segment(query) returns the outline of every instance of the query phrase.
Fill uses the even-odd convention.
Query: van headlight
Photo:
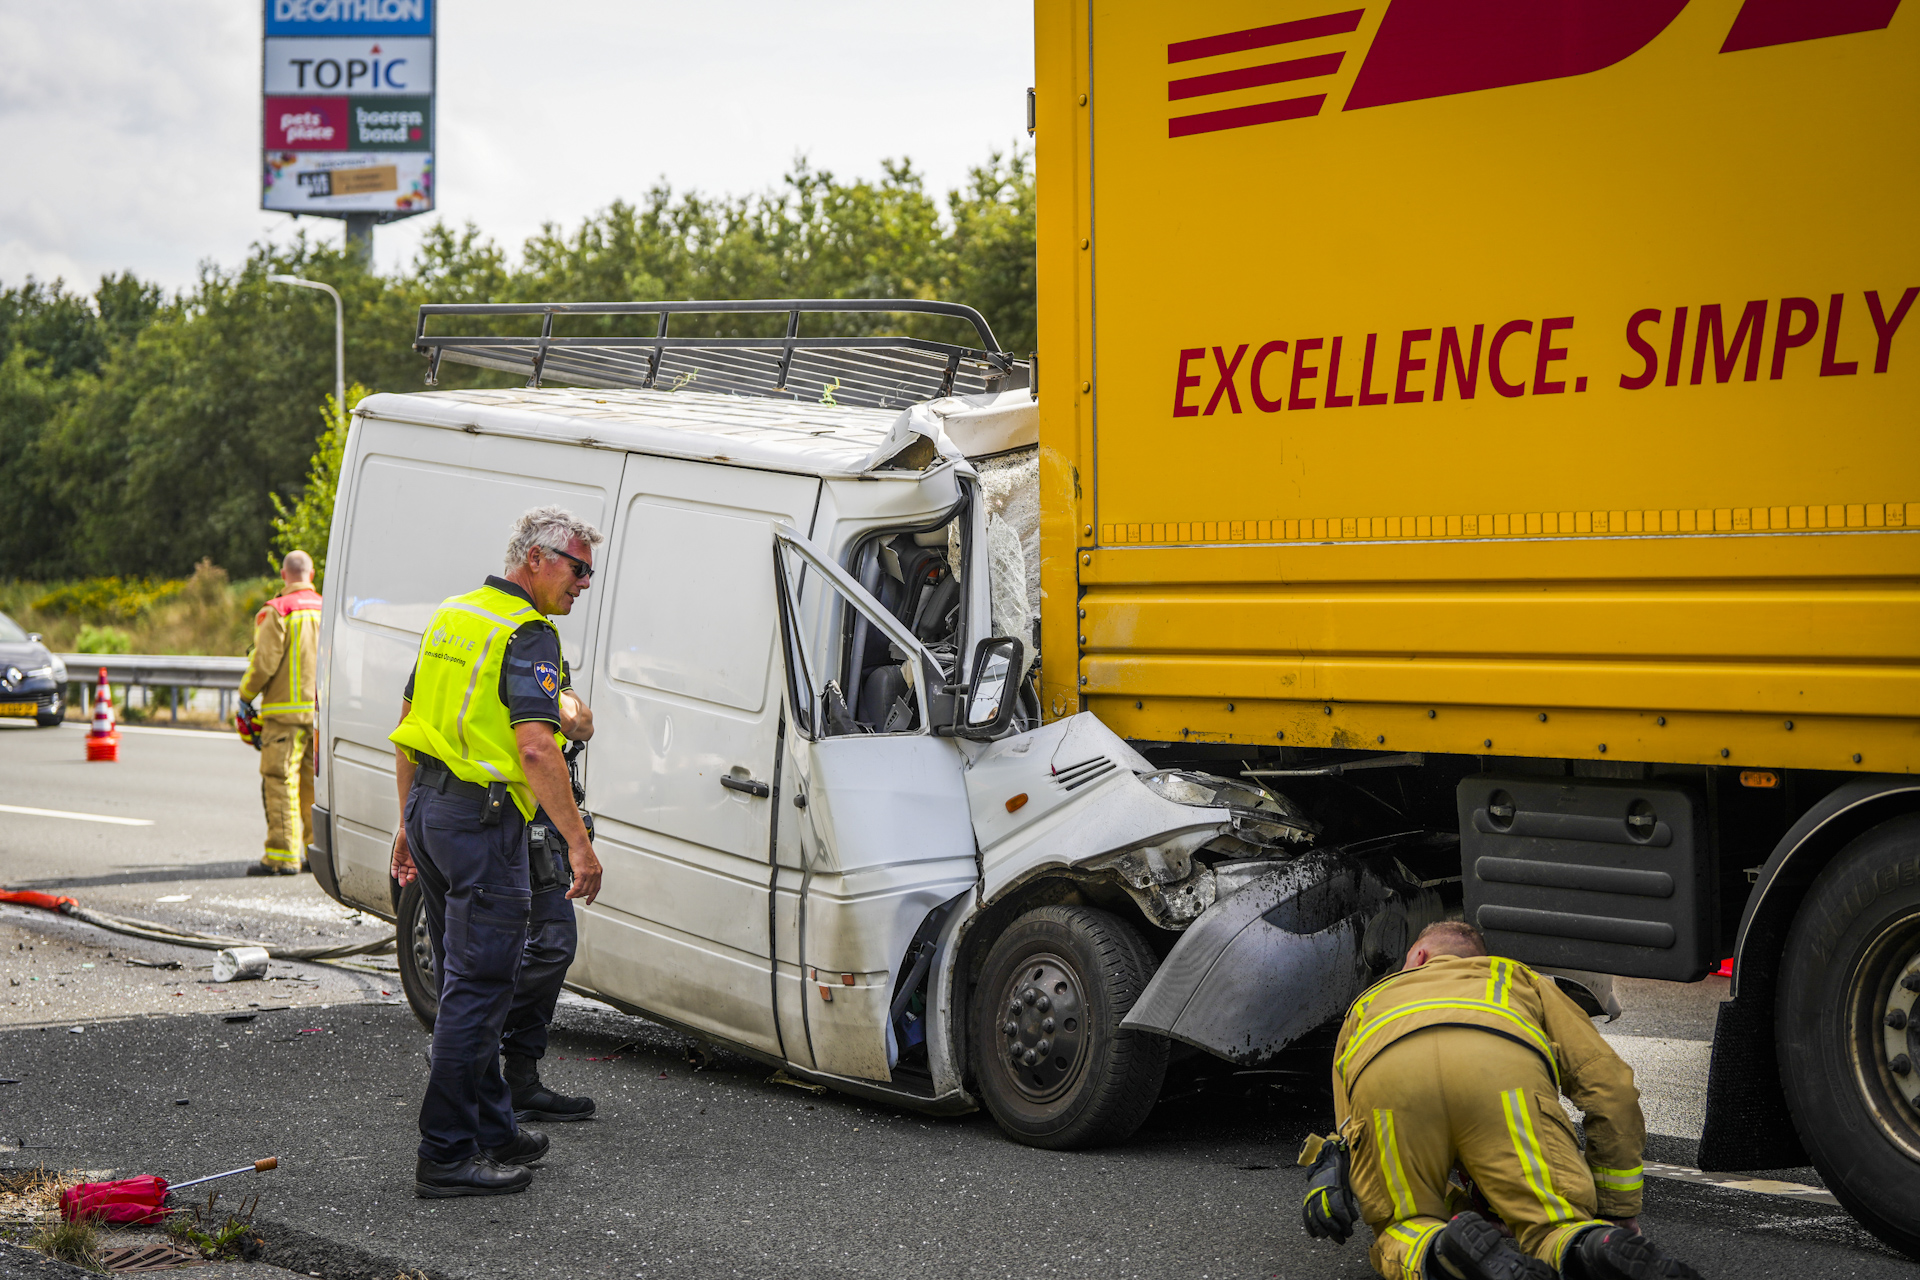
[[[1224,803],[1215,787],[1207,784],[1211,781],[1194,774],[1176,770],[1167,770],[1141,776],[1141,782],[1163,799],[1180,804],[1194,806],[1213,806]]]

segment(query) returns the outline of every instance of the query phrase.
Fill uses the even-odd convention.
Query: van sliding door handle
[[[759,798],[768,798],[771,794],[771,787],[766,783],[748,778],[743,778],[728,775],[720,777],[720,782],[723,787]]]

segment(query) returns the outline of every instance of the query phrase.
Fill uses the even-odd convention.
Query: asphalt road
[[[125,959],[206,964],[206,954],[122,939],[41,914],[0,908],[0,1076],[20,1083],[0,1086],[0,1166],[28,1164],[190,1177],[278,1154],[281,1170],[232,1180],[231,1195],[258,1192],[272,1262],[331,1280],[391,1280],[403,1270],[437,1276],[714,1277],[896,1277],[917,1272],[974,1277],[1363,1277],[1371,1274],[1360,1238],[1341,1248],[1308,1240],[1298,1228],[1299,1142],[1330,1118],[1322,1064],[1303,1054],[1296,1071],[1241,1076],[1201,1058],[1181,1069],[1142,1132],[1122,1149],[1057,1155],[1009,1143],[983,1114],[945,1121],[769,1082],[766,1068],[726,1056],[696,1071],[676,1034],[583,1000],[563,1004],[546,1075],[558,1087],[598,1098],[599,1120],[551,1127],[555,1147],[526,1196],[424,1203],[410,1193],[425,1038],[380,966],[276,965],[277,981],[217,987],[195,971],[129,967]],[[120,765],[83,765],[77,730],[0,730],[1,885],[42,887],[120,914],[283,941],[374,937],[377,929],[326,900],[308,878],[244,879],[262,834],[252,751],[227,737],[128,733]],[[1804,1200],[1650,1179],[1645,1228],[1711,1276],[1915,1277],[1920,1269],[1883,1249],[1837,1208]],[[1650,1158],[1690,1165],[1701,1081],[1695,1062],[1724,984],[1622,984],[1626,1017],[1606,1030],[1636,1064],[1656,1132]],[[145,819],[151,828],[17,814],[19,807]],[[0,1274],[43,1274],[0,1251]]]

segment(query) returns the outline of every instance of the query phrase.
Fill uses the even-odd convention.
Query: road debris
[[[67,1188],[59,1194],[59,1212],[68,1221],[93,1220],[113,1224],[149,1224],[164,1220],[171,1211],[165,1207],[166,1198],[174,1191],[247,1172],[268,1171],[277,1168],[277,1157],[265,1157],[245,1166],[176,1184],[154,1174],[103,1182],[83,1182]]]
[[[216,952],[212,972],[215,981],[221,983],[258,979],[265,976],[269,958],[267,949],[257,946],[245,946],[225,949]]]
[[[818,1096],[823,1095],[827,1092],[827,1087],[792,1076],[783,1069],[778,1069],[766,1078],[765,1083],[791,1086]]]

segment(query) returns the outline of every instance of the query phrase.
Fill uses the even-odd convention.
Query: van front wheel
[[[439,986],[422,887],[417,879],[401,890],[397,905],[397,956],[402,990],[413,1013],[426,1030],[432,1032],[437,1014]]]
[[[976,985],[972,1040],[975,1078],[984,1103],[1004,1131],[1022,1143],[1052,1149],[1074,1149],[1121,1142],[1134,1133],[1154,1106],[1165,1074],[1169,1042],[1150,1033],[1120,1029],[1121,1022],[1152,976],[1157,960],[1132,925],[1108,912],[1088,907],[1048,906],[1021,915],[993,944]]]

